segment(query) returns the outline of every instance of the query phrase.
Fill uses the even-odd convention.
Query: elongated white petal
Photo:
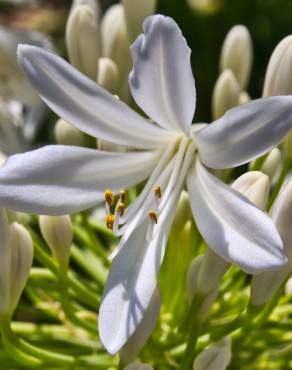
[[[245,271],[249,273],[255,273],[280,268],[288,261],[284,255],[282,241],[272,220],[255,206],[245,197],[220,181],[206,170],[198,160],[192,167],[187,180],[188,187],[190,194],[190,200],[193,214],[198,227],[202,235],[210,247],[223,258],[232,263],[239,266]]]
[[[157,322],[159,316],[160,310],[160,298],[158,288],[156,288],[154,292],[148,307],[142,320],[140,324],[134,333],[129,339],[120,352],[120,358],[123,364],[132,362],[135,358],[138,353],[144,345],[150,336]]]
[[[161,228],[159,234],[150,242],[146,242],[146,234],[148,226],[148,220],[146,220],[132,233],[127,242],[115,258],[112,266],[106,286],[104,296],[99,313],[99,331],[101,340],[109,353],[113,354],[119,351],[136,329],[140,323],[149,304],[154,290],[156,286],[156,279],[164,253],[167,237],[168,230]]]
[[[56,55],[40,48],[24,45],[18,47],[18,57],[20,65],[26,73],[31,82],[45,102],[62,118],[76,127],[90,135],[115,143],[145,149],[156,147],[169,138],[169,134],[162,130],[156,125],[150,123],[113,96],[78,71],[64,60]]]
[[[196,134],[196,141],[201,159],[204,164],[212,168],[220,169],[234,167],[250,161],[257,157],[262,155],[269,151],[280,142],[292,127],[292,96],[280,96],[274,97],[258,99],[230,110],[222,117]]]
[[[144,34],[140,35],[132,46],[133,66],[129,79],[132,94],[136,102],[147,114],[150,117],[161,126],[168,129],[177,130],[182,130],[188,134],[194,113],[196,101],[196,95],[195,86],[190,63],[190,51],[182,34],[176,23],[170,18],[159,15],[155,15],[147,18],[144,23]]]
[[[160,155],[159,151],[153,151],[126,153],[113,153],[78,147],[70,146],[52,145],[36,150],[10,157],[0,172],[0,204],[11,209],[31,213],[58,215],[76,212],[94,205],[103,199],[103,191],[108,187],[117,191],[137,183],[145,179],[153,169]]]

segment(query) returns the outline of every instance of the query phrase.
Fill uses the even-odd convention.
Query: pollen
[[[116,213],[117,213],[121,216],[123,216],[125,211],[125,203],[121,202],[119,203],[118,204],[116,209]]]
[[[154,210],[150,210],[148,214],[150,219],[156,224],[157,224],[158,220],[156,212]]]
[[[106,227],[111,230],[113,230],[114,223],[115,217],[114,215],[110,214],[106,216]]]
[[[125,204],[126,202],[126,191],[124,190],[122,190],[119,192],[120,202]]]
[[[107,206],[112,206],[114,203],[114,197],[113,193],[110,189],[106,189],[104,193],[104,195],[106,202],[109,205]]]
[[[155,197],[159,199],[161,198],[161,190],[160,186],[156,186],[154,189]]]

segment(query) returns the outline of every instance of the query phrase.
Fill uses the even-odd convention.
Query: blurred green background
[[[274,48],[281,39],[292,32],[292,0],[217,0],[219,6],[212,12],[192,11],[185,0],[159,0],[157,12],[173,17],[178,23],[192,50],[192,65],[197,87],[197,111],[195,121],[210,121],[210,105],[213,87],[218,75],[218,66],[220,50],[225,36],[231,27],[236,24],[242,24],[246,25],[252,36],[254,48],[254,64],[248,91],[252,98],[260,97],[266,68],[270,56]],[[42,28],[53,36],[59,45],[63,45],[62,40],[67,12],[72,0],[10,0],[6,1],[0,0],[0,23],[10,26],[19,28],[23,27],[28,28],[30,24],[38,30]],[[103,11],[119,0],[100,0]],[[33,23],[29,18],[34,18]]]

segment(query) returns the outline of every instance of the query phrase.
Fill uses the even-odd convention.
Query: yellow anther
[[[119,193],[120,201],[121,203],[125,203],[126,201],[126,192],[125,190],[121,190]]]
[[[106,201],[109,207],[110,206],[114,204],[114,197],[113,193],[110,189],[106,189],[104,193],[104,196]]]
[[[120,216],[123,216],[125,211],[125,203],[121,202],[119,203],[118,204],[116,209],[116,213],[119,213]]]
[[[160,186],[156,186],[154,189],[155,197],[159,199],[161,198],[161,190]]]
[[[114,223],[115,217],[114,215],[110,214],[106,216],[106,227],[111,230],[113,230]]]
[[[150,219],[156,223],[157,225],[158,220],[156,212],[154,210],[150,210],[148,214]]]

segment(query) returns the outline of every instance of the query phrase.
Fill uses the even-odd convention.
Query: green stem
[[[34,346],[16,336],[11,329],[10,326],[9,320],[4,320],[2,323],[2,329],[3,341],[9,344],[8,350],[11,354],[11,350],[16,351],[17,355],[23,353],[24,360],[27,356],[33,367],[35,367],[47,362],[57,365],[71,365],[75,363],[75,358],[72,356],[64,355],[44,350]]]
[[[256,159],[253,163],[250,168],[250,171],[259,171],[262,167],[262,166],[264,163],[266,159],[268,154],[266,154]]]

